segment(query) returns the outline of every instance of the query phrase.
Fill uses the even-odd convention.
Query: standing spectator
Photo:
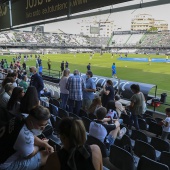
[[[90,62],[87,66],[87,69],[88,71],[91,70],[91,64]]]
[[[112,68],[112,77],[113,77],[117,78],[116,73],[116,67],[115,63],[113,63]]]
[[[133,120],[134,124],[134,125],[137,130],[139,130],[138,117],[138,115],[142,114],[143,110],[143,93],[140,92],[140,88],[138,84],[132,84],[130,87],[131,89],[134,94],[131,98],[131,100],[130,98],[131,103],[129,107],[130,107],[130,110],[132,114],[131,115],[131,121],[132,119],[131,124]]]
[[[110,100],[114,100],[114,93],[113,82],[111,80],[107,80],[105,85],[103,87],[102,104],[104,108],[105,106],[107,109],[107,105]]]
[[[61,72],[65,71],[64,70],[64,61],[62,61],[61,64]]]
[[[165,120],[162,121],[163,126],[163,130],[161,138],[164,140],[166,140],[168,136],[170,133],[170,108],[166,108],[165,111],[167,118],[166,116]]]
[[[3,65],[4,70],[6,70],[6,72],[8,68],[8,64],[6,60],[5,61]]]
[[[26,64],[27,63],[23,62],[22,66],[25,71],[26,69]]]
[[[37,90],[38,96],[40,100],[41,93],[40,95],[41,90],[45,89],[44,88],[44,85],[42,77],[38,74],[35,67],[31,67],[30,70],[31,75],[32,73],[30,84],[30,86],[34,86]]]
[[[65,69],[68,68],[69,63],[66,61],[65,64]]]
[[[87,111],[92,103],[92,101],[94,98],[94,93],[96,90],[96,85],[93,79],[92,80],[93,74],[91,71],[87,71],[86,76],[86,78],[85,83],[86,87],[83,92],[83,108],[86,112]]]
[[[69,112],[73,112],[74,104],[75,106],[75,114],[79,115],[79,112],[82,105],[83,94],[84,86],[84,82],[80,75],[79,76],[79,72],[78,70],[74,70],[73,74],[74,74],[73,76],[69,77],[66,85],[66,88],[69,92]]]
[[[3,133],[1,133],[1,138],[0,143],[1,143],[0,147],[2,157],[1,155],[0,163],[0,169],[4,169],[23,170],[36,170],[40,169],[41,166],[44,166],[49,155],[50,154],[54,152],[54,148],[51,147],[47,142],[42,140],[37,137],[45,128],[47,124],[50,117],[50,113],[48,109],[41,106],[36,107],[30,111],[30,113],[27,118],[23,121],[18,120],[17,118],[13,118],[12,121],[10,121],[8,126],[4,127],[3,129],[7,128],[7,130]]]
[[[4,63],[4,60],[2,58],[1,63],[1,68],[5,68],[3,67]]]
[[[47,63],[48,67],[48,70],[51,70],[51,60],[49,58]]]
[[[59,130],[60,138],[63,144],[63,147],[56,153],[51,154],[48,159],[44,170],[72,170],[70,169],[77,170],[75,169],[80,170],[80,169],[87,170],[102,170],[102,159],[101,152],[98,146],[96,145],[85,145],[86,139],[86,133],[84,125],[82,121],[80,120],[73,119],[69,118],[64,118],[66,119],[61,120],[61,122],[59,125]]]
[[[40,67],[39,66],[39,63],[37,58],[36,60],[36,68]]]
[[[63,73],[63,75],[59,83],[60,89],[60,97],[62,101],[61,104],[61,108],[65,110],[66,108],[67,103],[68,99],[69,92],[66,88],[66,85],[69,77],[69,73],[70,73],[69,69],[65,69]]]
[[[20,109],[21,113],[24,113],[29,114],[30,110],[34,107],[38,106],[40,104],[37,92],[35,87],[31,86],[30,88],[29,86],[24,96],[21,100]]]
[[[28,76],[24,75],[22,76],[22,80],[19,84],[19,86],[23,88],[24,90],[25,93],[28,87],[28,85],[26,81],[27,81],[27,77]]]
[[[15,87],[13,90],[12,94],[8,102],[7,107],[8,111],[13,114],[15,115],[19,115],[20,111],[20,101],[23,96],[24,96],[24,92],[23,88],[19,87]]]

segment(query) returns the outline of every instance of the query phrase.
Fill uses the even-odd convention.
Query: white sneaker
[[[120,131],[120,133],[118,137],[118,139],[121,139],[123,137],[127,130],[124,126]]]

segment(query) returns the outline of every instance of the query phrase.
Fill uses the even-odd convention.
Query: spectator
[[[107,107],[107,105],[109,101],[114,99],[114,93],[113,82],[111,80],[107,80],[105,86],[104,84],[103,88],[102,103],[103,107]]]
[[[3,80],[2,85],[2,86],[0,90],[0,95],[6,90],[4,89],[6,84],[8,83],[12,83],[12,85],[15,81],[13,77],[7,77]]]
[[[98,139],[102,142],[104,143],[107,140],[109,144],[109,145],[113,145],[116,138],[117,138],[121,139],[126,132],[126,128],[124,126],[120,131],[120,124],[117,120],[113,122],[115,123],[110,125],[105,122],[109,120],[106,120],[111,118],[105,118],[105,117],[107,113],[107,109],[103,107],[97,109],[96,113],[97,119],[95,122],[91,122],[89,130],[89,134],[94,137]]]
[[[60,138],[63,144],[63,147],[59,152],[51,154],[48,159],[44,170],[61,170],[74,169],[81,170],[79,169],[90,170],[94,170],[94,169],[98,170],[102,170],[102,159],[101,152],[98,146],[94,145],[85,145],[86,137],[86,133],[85,128],[82,121],[69,118],[64,118],[59,125],[59,130]]]
[[[66,86],[69,76],[70,72],[69,69],[65,69],[63,73],[63,75],[59,83],[60,89],[60,97],[62,102],[61,103],[61,108],[65,110],[66,108],[67,103],[69,94],[69,92],[66,88]]]
[[[32,73],[30,84],[30,86],[34,86],[37,90],[38,96],[40,100],[41,93],[40,95],[41,90],[45,89],[44,88],[44,85],[42,77],[38,74],[35,67],[31,67],[30,69],[31,75]]]
[[[84,86],[84,82],[80,75],[79,76],[79,71],[77,70],[75,70],[73,74],[75,75],[69,77],[66,85],[66,88],[69,92],[69,98],[68,96],[69,100],[68,104],[69,106],[69,112],[73,112],[74,105],[75,103],[75,111],[74,113],[78,115],[79,115],[79,112],[82,105],[83,94]]]
[[[94,93],[96,90],[96,85],[93,79],[92,80],[93,74],[90,70],[88,71],[87,71],[86,75],[86,79],[85,81],[86,87],[83,92],[83,109],[87,111],[92,103],[92,101],[94,98]]]
[[[12,84],[13,83],[7,83],[4,88],[4,93],[3,91],[0,95],[0,106],[4,108],[8,107],[7,106],[7,104],[9,100],[11,95],[14,88]]]
[[[16,115],[20,113],[20,101],[23,96],[24,96],[24,92],[23,88],[19,87],[15,87],[13,90],[12,94],[8,102],[7,107],[8,111],[13,114]]]
[[[12,70],[14,66],[12,62],[11,62],[10,67]]]
[[[167,118],[166,116],[165,120],[162,121],[163,126],[163,130],[161,138],[164,140],[166,140],[168,136],[170,133],[170,108],[166,108],[165,111]]]
[[[98,108],[102,107],[102,103],[100,98],[98,97],[94,99],[93,99],[92,103],[89,108],[88,110],[89,118],[91,119],[96,118],[96,112]]]
[[[27,81],[27,77],[28,76],[24,75],[22,76],[22,80],[19,84],[19,86],[23,88],[24,90],[25,93],[28,87],[28,85],[26,81]]]
[[[38,169],[42,166],[45,165],[47,159],[50,153],[54,152],[54,150],[48,143],[44,141],[39,139],[36,135],[40,134],[43,131],[47,124],[47,122],[50,117],[50,113],[48,109],[41,106],[36,107],[30,111],[30,113],[27,118],[23,121],[18,120],[15,118],[12,119],[12,124],[7,126],[6,128],[10,127],[11,125],[10,131],[9,129],[5,131],[1,137],[1,141],[0,142],[4,145],[0,145],[1,153],[4,156],[1,156],[0,163],[0,169],[8,169],[21,170],[25,169],[29,170]],[[45,148],[45,150],[42,149]]]
[[[13,86],[16,87],[17,87],[17,82],[18,74],[15,72],[11,72],[13,73],[8,73],[7,77],[13,77],[15,81],[13,82]]]
[[[143,95],[140,91],[140,88],[138,84],[132,84],[130,88],[131,88],[131,89],[134,94],[131,98],[130,101],[131,99],[131,103],[129,107],[130,107],[130,110],[132,114],[131,115],[131,119],[132,121],[130,122],[134,122],[134,125],[137,130],[139,130],[138,117],[139,114],[142,114],[143,110]]]
[[[21,113],[25,113],[28,114],[32,108],[38,106],[40,104],[37,92],[35,87],[31,86],[30,88],[29,86],[24,96],[21,100],[20,109]]]
[[[119,117],[119,119],[122,113],[127,114],[126,109],[125,108],[119,100],[120,100],[120,97],[121,96],[117,95],[115,97],[115,102],[116,112],[118,113]]]

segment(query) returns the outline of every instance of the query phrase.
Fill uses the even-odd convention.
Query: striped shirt
[[[80,101],[83,99],[83,91],[85,87],[84,88],[85,84],[84,86],[84,80],[78,75],[74,75],[70,77],[69,76],[66,86],[66,88],[69,92],[69,99],[73,100]]]

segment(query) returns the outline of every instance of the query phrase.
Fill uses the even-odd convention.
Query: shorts
[[[10,166],[3,170],[38,170],[40,168],[41,162],[41,155],[39,151],[37,154],[32,157],[33,158],[27,159],[21,158],[12,163]]]
[[[110,144],[108,145],[114,145],[115,140],[112,135],[109,134],[106,138],[106,142]]]

